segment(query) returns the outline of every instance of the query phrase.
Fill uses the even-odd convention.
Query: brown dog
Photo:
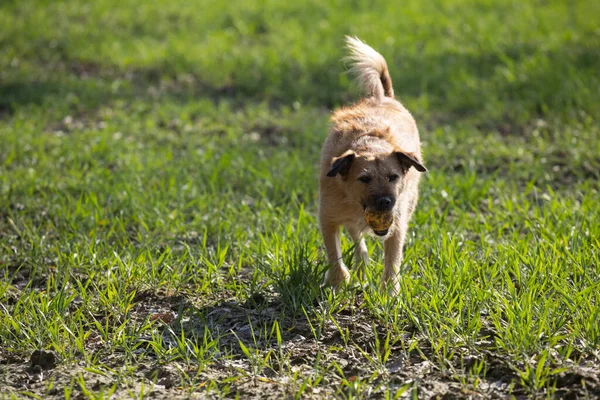
[[[336,286],[351,277],[343,262],[340,241],[340,226],[344,226],[355,243],[355,258],[361,273],[368,262],[368,252],[362,233],[375,234],[384,240],[385,257],[382,284],[393,292],[399,290],[397,277],[402,258],[402,250],[409,222],[417,203],[420,174],[427,170],[422,162],[419,136],[416,124],[410,113],[395,99],[391,80],[385,60],[380,54],[359,39],[346,37],[353,71],[367,96],[355,104],[338,110],[331,116],[332,127],[322,150],[320,182],[320,197],[319,220],[330,267],[325,276],[325,283]],[[391,227],[383,229],[379,226],[369,226],[365,218],[375,213],[390,216]]]

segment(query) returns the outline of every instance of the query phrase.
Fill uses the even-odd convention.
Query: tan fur
[[[345,38],[350,55],[344,59],[352,64],[351,72],[355,73],[361,86],[368,96],[372,96],[379,99],[385,96],[393,98],[394,94],[392,83],[385,60],[380,54],[356,37],[347,37]]]
[[[393,97],[392,85],[385,60],[380,54],[356,38],[346,38],[351,54],[350,59],[354,63],[352,71],[357,74],[357,80],[362,84],[367,96],[355,104],[337,110],[332,116],[330,133],[323,147],[321,160],[319,220],[330,267],[325,277],[325,283],[336,286],[340,283],[349,280],[350,274],[343,262],[340,243],[340,227],[344,226],[356,244],[355,261],[363,267],[369,262],[366,245],[362,237],[364,233],[374,234],[365,221],[365,213],[373,209],[373,200],[382,195],[392,196],[397,200],[393,208],[394,221],[388,232],[383,236],[385,256],[382,284],[395,292],[398,288],[397,274],[402,260],[402,250],[409,222],[418,200],[418,186],[421,174],[417,169],[423,170],[419,136],[416,124],[410,113]],[[367,184],[360,179],[372,179]],[[398,179],[391,181],[397,175]]]

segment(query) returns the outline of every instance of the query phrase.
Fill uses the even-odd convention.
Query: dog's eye
[[[399,175],[395,174],[393,174],[388,176],[388,180],[389,182],[393,182],[397,180],[399,177]]]
[[[372,180],[373,179],[369,176],[362,176],[358,178],[359,181],[363,183],[370,183]]]

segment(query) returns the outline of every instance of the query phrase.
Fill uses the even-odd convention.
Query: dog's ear
[[[356,157],[356,154],[350,150],[338,157],[333,160],[330,171],[327,174],[328,177],[334,177],[338,174],[345,176],[348,174],[352,163]]]
[[[427,169],[418,158],[415,154],[409,152],[395,151],[396,156],[401,164],[406,167],[406,171],[412,166],[420,172],[426,172]]]

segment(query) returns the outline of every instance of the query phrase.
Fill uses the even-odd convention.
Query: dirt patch
[[[153,319],[167,354],[176,355],[180,337],[188,338],[188,346],[204,348],[203,359],[186,361],[177,356],[167,359],[150,345],[151,337],[141,336],[131,359],[121,352],[106,348],[98,334],[89,334],[85,345],[103,367],[86,368],[86,362],[72,359],[61,361],[54,357],[56,365],[49,368],[32,366],[30,357],[0,351],[0,385],[8,388],[10,393],[32,392],[47,398],[62,398],[68,388],[74,387],[73,398],[83,398],[85,391],[113,393],[118,397],[141,392],[167,398],[201,397],[218,392],[227,396],[239,396],[245,398],[281,398],[300,393],[307,398],[326,398],[351,395],[366,398],[384,398],[386,391],[403,390],[405,396],[416,395],[420,398],[503,398],[512,394],[518,398],[528,398],[532,393],[521,384],[518,376],[508,361],[493,351],[491,341],[482,339],[479,351],[460,347],[453,349],[455,357],[438,363],[430,342],[417,331],[410,329],[390,343],[388,357],[382,358],[382,345],[390,332],[365,311],[361,294],[335,314],[335,319],[317,319],[318,307],[304,315],[288,315],[276,293],[256,293],[243,300],[223,294],[223,298],[201,299],[178,292],[140,290],[134,296],[134,305],[130,313],[132,326]],[[596,375],[597,365],[589,359],[570,366],[556,378],[556,395],[565,398],[600,395],[600,381]],[[301,387],[294,376],[312,379],[316,383],[309,387]],[[485,361],[486,369],[476,372],[477,366]],[[272,329],[276,322],[279,334]],[[206,346],[207,341],[215,341],[213,345]]]
[[[43,290],[46,286],[49,278],[56,270],[51,260],[47,260],[47,266],[43,268],[38,269],[31,265],[26,260],[20,263],[16,262],[10,262],[6,268],[12,279],[12,291],[7,292],[8,295],[15,294],[27,288],[31,290]]]

